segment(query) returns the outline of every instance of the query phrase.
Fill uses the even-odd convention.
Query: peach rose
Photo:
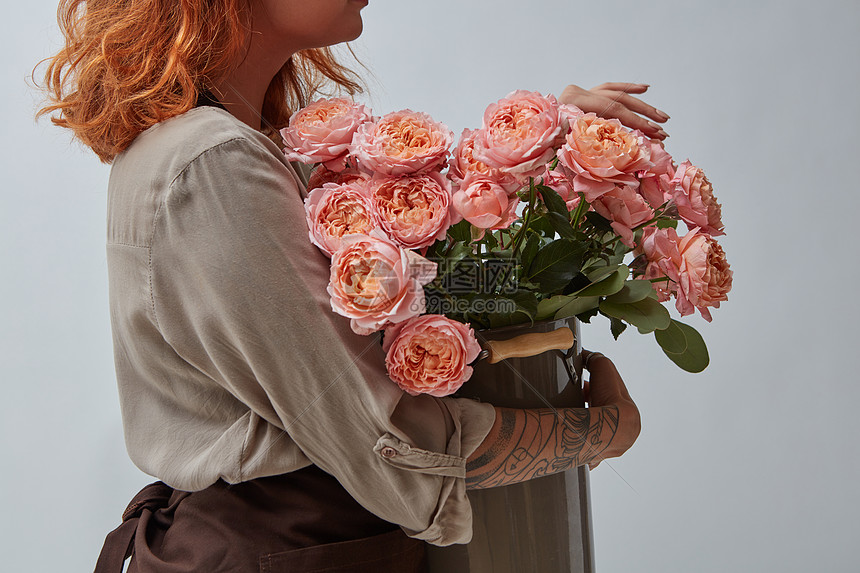
[[[515,195],[509,195],[495,180],[485,176],[472,173],[468,173],[453,196],[453,206],[461,215],[473,225],[482,229],[495,229],[506,228],[517,219],[516,206],[520,199]]]
[[[726,259],[724,251],[716,241],[696,228],[692,230],[680,240],[679,247],[681,262],[678,271],[679,278],[676,302],[676,308],[682,316],[692,314],[696,308],[705,320],[712,321],[708,307],[719,308],[720,302],[725,301],[732,285],[732,272]]]
[[[363,124],[357,131],[350,147],[351,152],[361,168],[371,173],[392,176],[398,176],[444,169],[453,139],[453,132],[443,124],[435,121],[426,113],[403,110],[382,116],[378,121]]]
[[[330,257],[341,248],[341,240],[344,236],[352,234],[368,234],[370,230],[377,226],[373,218],[370,193],[365,185],[358,183],[339,184],[327,183],[310,192],[305,200],[305,208],[310,240]]]
[[[551,95],[545,97],[538,93],[518,90],[488,107],[484,113],[483,124],[476,137],[474,145],[474,157],[489,166],[514,176],[521,182],[526,182],[528,178],[540,175],[544,165],[554,158],[556,149],[561,143],[568,128],[568,121],[565,115],[560,114],[557,100]]]
[[[331,297],[332,311],[351,319],[351,329],[358,334],[367,335],[387,326],[424,313],[426,309],[423,287],[436,277],[436,264],[409,250],[399,248],[378,229],[374,229],[367,235],[349,235],[342,238],[341,248],[332,255],[330,280],[327,291]]]
[[[436,314],[427,314],[407,320],[386,328],[382,349],[386,352],[386,365],[389,377],[403,390],[411,395],[426,394],[437,397],[442,397],[456,392],[472,374],[472,367],[468,365],[477,358],[481,350],[472,328],[467,325]]]
[[[650,226],[644,230],[642,240],[634,251],[635,256],[644,255],[646,263],[642,278],[647,280],[658,279],[665,279],[651,283],[658,294],[658,301],[665,302],[677,292],[679,277],[679,269],[682,263],[679,247],[680,240],[674,228],[658,229]]]
[[[721,218],[721,207],[714,196],[711,184],[701,169],[692,165],[689,161],[685,161],[678,168],[672,183],[674,187],[674,199],[680,218],[691,227],[699,227],[701,232],[713,236],[725,235]]]
[[[603,119],[592,112],[578,116],[570,125],[570,130],[558,154],[559,162],[569,173],[572,178],[575,191],[584,193],[587,201],[591,202],[616,187],[626,185],[639,186],[634,173],[653,167],[650,161],[650,148],[645,137],[640,132],[628,130],[616,119]]]
[[[334,183],[338,184],[351,183],[357,181],[362,181],[366,183],[371,177],[355,168],[347,168],[342,171],[338,172],[327,169],[324,165],[320,164],[312,170],[307,187],[308,192],[322,186],[326,183]]]
[[[542,175],[542,180],[544,185],[554,190],[565,201],[568,211],[574,211],[578,206],[581,199],[580,195],[574,191],[572,183],[563,171],[559,170],[550,170],[548,164]]]
[[[281,130],[281,134],[287,146],[286,154],[289,159],[309,163],[324,163],[329,170],[340,171],[345,168],[349,146],[358,127],[372,119],[370,113],[364,106],[343,98],[318,100],[294,113],[290,119],[289,126]]]
[[[417,175],[394,178],[375,177],[370,183],[370,195],[373,217],[377,224],[386,232],[388,236],[402,247],[413,249],[430,246],[438,239],[445,239],[447,228],[461,219],[459,213],[453,208],[450,182],[438,172],[431,172],[424,175]]]
[[[448,177],[459,185],[468,173],[472,173],[485,176],[496,181],[509,194],[517,191],[523,185],[516,178],[497,169],[491,168],[484,163],[474,158],[474,151],[475,139],[480,133],[476,130],[465,129],[462,134],[458,143],[452,154],[449,168]]]
[[[640,181],[640,187],[639,191],[653,208],[658,208],[673,198],[674,185],[671,181],[675,175],[676,166],[670,154],[666,152],[662,142],[658,140],[650,140],[648,144],[650,148],[650,160],[653,166],[638,173]]]
[[[591,206],[598,214],[611,221],[611,227],[621,237],[621,241],[630,247],[634,247],[634,236],[633,229],[647,222],[653,217],[654,213],[645,200],[637,191],[635,187],[627,185],[622,187],[616,187],[596,198]]]

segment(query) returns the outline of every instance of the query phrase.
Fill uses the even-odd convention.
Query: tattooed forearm
[[[495,487],[524,481],[534,478],[563,471],[599,459],[602,452],[608,447],[618,428],[619,414],[616,406],[607,406],[599,408],[560,408],[555,412],[549,409],[514,410],[500,409],[501,421],[496,438],[487,450],[467,463],[466,488],[473,489]]]

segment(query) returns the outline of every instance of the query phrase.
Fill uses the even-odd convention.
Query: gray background
[[[583,328],[586,345],[613,356],[643,414],[643,432],[634,449],[591,473],[598,569],[607,572],[855,571],[858,528],[857,381],[858,262],[855,230],[858,208],[860,5],[857,1],[605,1],[600,2],[483,0],[418,2],[371,0],[357,52],[373,71],[370,102],[378,114],[407,107],[428,112],[456,130],[478,126],[485,105],[518,88],[558,93],[569,82],[588,88],[605,81],[649,82],[653,86],[644,98],[670,114],[668,150],[680,160],[688,157],[705,168],[721,201],[728,235],[721,240],[735,274],[734,290],[711,324],[692,319],[709,344],[713,364],[701,375],[683,374],[664,357],[652,338],[629,332],[613,343],[604,321]],[[7,5],[2,25],[2,105],[0,109],[0,273],[0,355],[2,446],[0,461],[0,570],[13,571],[91,571],[105,532],[114,527],[127,500],[150,479],[132,466],[124,451],[113,371],[107,304],[104,223],[108,168],[46,121],[34,124],[32,114],[38,97],[25,83],[31,67],[59,46],[52,2]]]

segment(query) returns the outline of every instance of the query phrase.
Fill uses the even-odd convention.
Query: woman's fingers
[[[656,108],[631,95],[644,93],[648,88],[647,84],[608,82],[587,90],[573,84],[569,85],[563,90],[558,100],[562,103],[571,104],[578,107],[587,113],[591,112],[601,117],[618,119],[622,124],[631,129],[637,129],[651,139],[664,140],[669,135],[655,122],[665,122],[669,116]]]
[[[622,82],[607,82],[595,87],[590,91],[599,90],[609,90],[630,93],[644,93],[650,87],[649,84]]]
[[[660,126],[639,114],[648,115],[644,113],[658,110],[627,94],[620,92],[605,91],[607,92],[592,92],[599,100],[602,107],[601,111],[596,111],[597,115],[606,118],[613,118],[617,119],[628,128],[637,129],[649,137],[662,140],[669,136]]]
[[[641,115],[646,116],[658,122],[666,122],[671,116],[651,105],[646,103],[639,99],[625,93],[623,93],[618,96],[618,101],[625,105],[629,109]]]

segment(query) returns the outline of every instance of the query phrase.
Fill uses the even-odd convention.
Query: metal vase
[[[567,471],[507,486],[467,491],[473,512],[473,538],[469,544],[444,547],[428,546],[430,573],[591,573],[594,569],[593,542],[588,470],[584,465]],[[480,331],[476,333],[480,342],[487,340],[506,340],[522,334],[552,331],[563,326],[570,327],[576,342],[567,352],[553,350],[525,358],[510,358],[493,365],[482,359],[475,366],[473,375],[456,395],[480,400],[497,406],[519,408],[583,407],[581,375],[581,346],[578,320],[572,318],[552,320]]]

